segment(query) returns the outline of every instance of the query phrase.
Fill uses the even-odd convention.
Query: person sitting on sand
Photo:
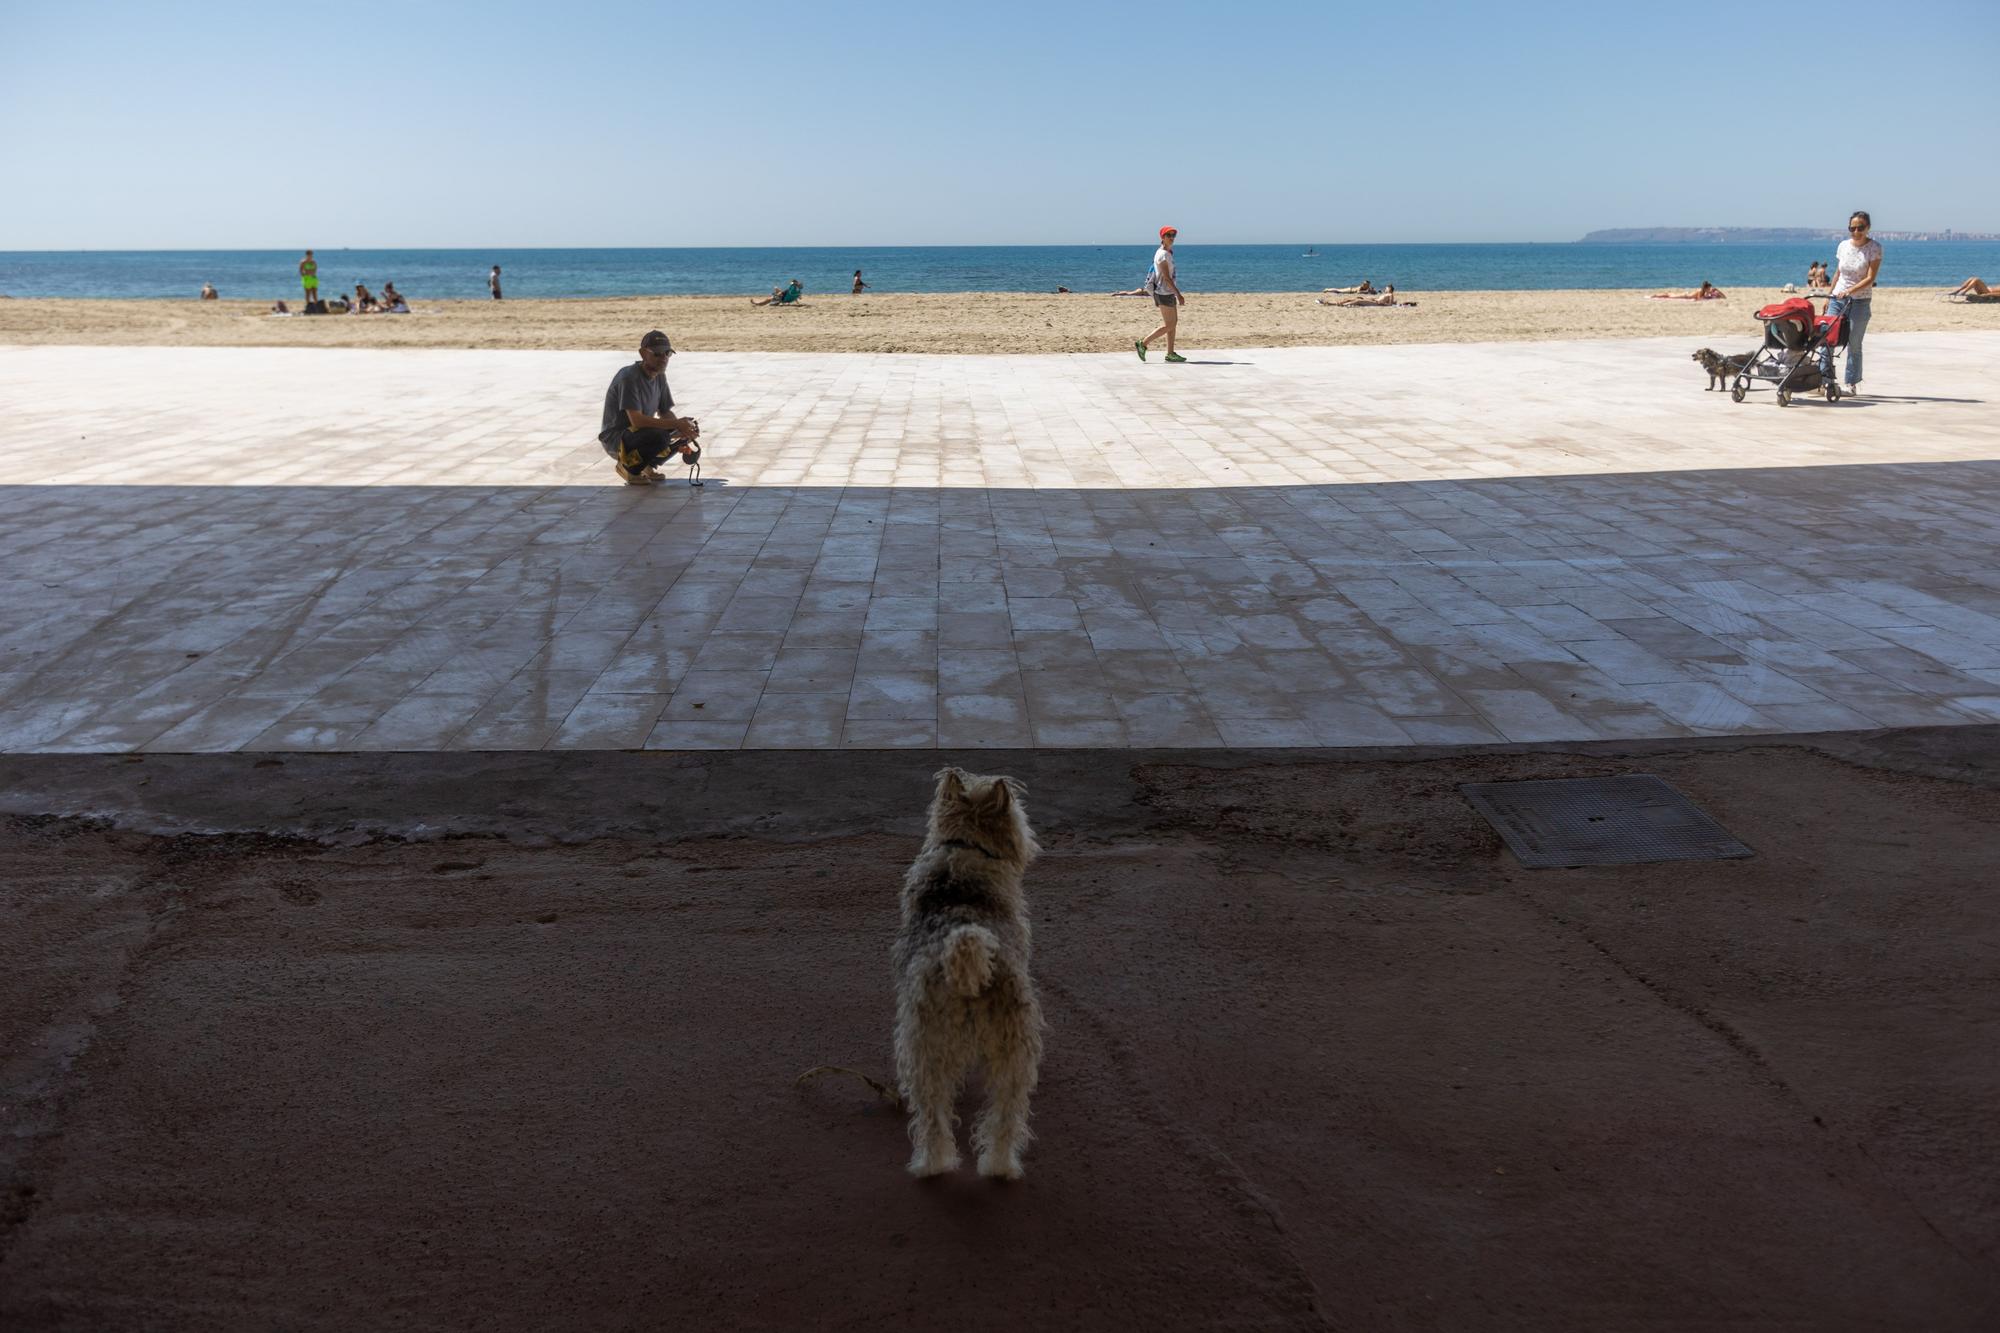
[[[802,283],[795,278],[787,288],[774,288],[771,297],[762,299],[753,299],[752,304],[756,306],[795,305],[801,302],[803,291]]]
[[[1830,288],[1831,284],[1826,267],[1822,261],[1815,261],[1810,265],[1807,277],[1807,285],[1808,291],[1816,291]]]
[[[690,417],[676,417],[671,410],[674,400],[663,374],[673,352],[668,335],[656,329],[644,335],[639,346],[639,361],[620,370],[612,379],[606,393],[599,437],[602,447],[615,461],[615,472],[629,485],[647,485],[663,480],[657,465],[667,457],[678,456],[691,464],[700,457],[699,423]]]
[[[1699,289],[1685,292],[1675,292],[1669,291],[1652,294],[1651,299],[1711,300],[1716,299],[1726,299],[1726,294],[1705,280]]]
[[[274,315],[291,315],[292,313],[284,300],[280,299],[275,301],[270,313]]]
[[[1977,296],[1988,296],[1996,294],[1994,288],[1977,276],[1972,276],[1946,295],[1954,297]]]
[[[1065,286],[1059,285],[1055,290],[1055,294],[1071,294],[1071,290]]]
[[[382,312],[405,314],[410,313],[406,300],[402,294],[395,289],[393,282],[385,282],[380,301]]]
[[[1364,279],[1362,283],[1357,286],[1321,289],[1326,294],[1345,294],[1374,295],[1378,294],[1372,284],[1372,280]],[[1389,290],[1393,290],[1392,284]]]
[[[211,283],[204,283],[201,290],[199,299],[206,301],[219,299],[217,291]]]
[[[361,283],[357,283],[355,287],[354,308],[357,313],[367,313],[379,311],[379,304],[375,296]]]

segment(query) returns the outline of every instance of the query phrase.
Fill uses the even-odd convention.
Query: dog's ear
[[[994,780],[985,798],[985,804],[996,813],[1004,813],[1010,809],[1015,797],[1011,780],[1003,777]]]
[[[934,776],[937,782],[940,794],[951,799],[962,800],[966,792],[963,772],[955,766],[949,766],[938,771]]]

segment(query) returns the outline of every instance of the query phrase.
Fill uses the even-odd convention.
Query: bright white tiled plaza
[[[604,385],[624,354],[0,347],[0,749],[197,751],[908,746],[1361,746],[1793,732],[2000,721],[2000,333],[1872,336],[1867,399],[1837,406],[1707,394],[1683,340],[1201,352],[1185,367],[1107,356],[683,355],[670,371],[676,395],[708,432],[707,487],[623,488],[593,439]]]

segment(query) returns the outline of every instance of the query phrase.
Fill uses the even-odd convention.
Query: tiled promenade
[[[1706,394],[1683,341],[1200,352],[1187,367],[1107,357],[682,356],[671,378],[710,442],[707,489],[619,487],[592,438],[604,381],[627,357],[570,353],[0,348],[0,749],[20,751],[923,746],[1342,746],[1801,731],[2000,720],[2000,334],[1894,334],[1870,340],[1871,398],[1835,407]]]

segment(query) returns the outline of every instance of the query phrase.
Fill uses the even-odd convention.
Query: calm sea
[[[1150,263],[1152,245],[802,248],[321,250],[317,255],[323,288],[337,290],[392,281],[412,299],[485,298],[488,266],[501,264],[505,294],[515,297],[585,297],[666,294],[763,294],[774,284],[801,279],[809,293],[845,292],[857,267],[876,291],[905,292],[1106,291],[1137,286]],[[1285,245],[1202,245],[1190,242],[1176,249],[1188,291],[1304,291],[1371,280],[1410,289],[1586,289],[1753,285],[1801,282],[1812,259],[1832,261],[1832,243],[1685,245],[1511,244],[1355,245]],[[210,281],[224,297],[264,300],[298,295],[297,251],[89,252],[0,252],[0,294],[17,297],[189,298]],[[1949,286],[1974,273],[2000,282],[2000,242],[1889,242],[1882,285]]]

